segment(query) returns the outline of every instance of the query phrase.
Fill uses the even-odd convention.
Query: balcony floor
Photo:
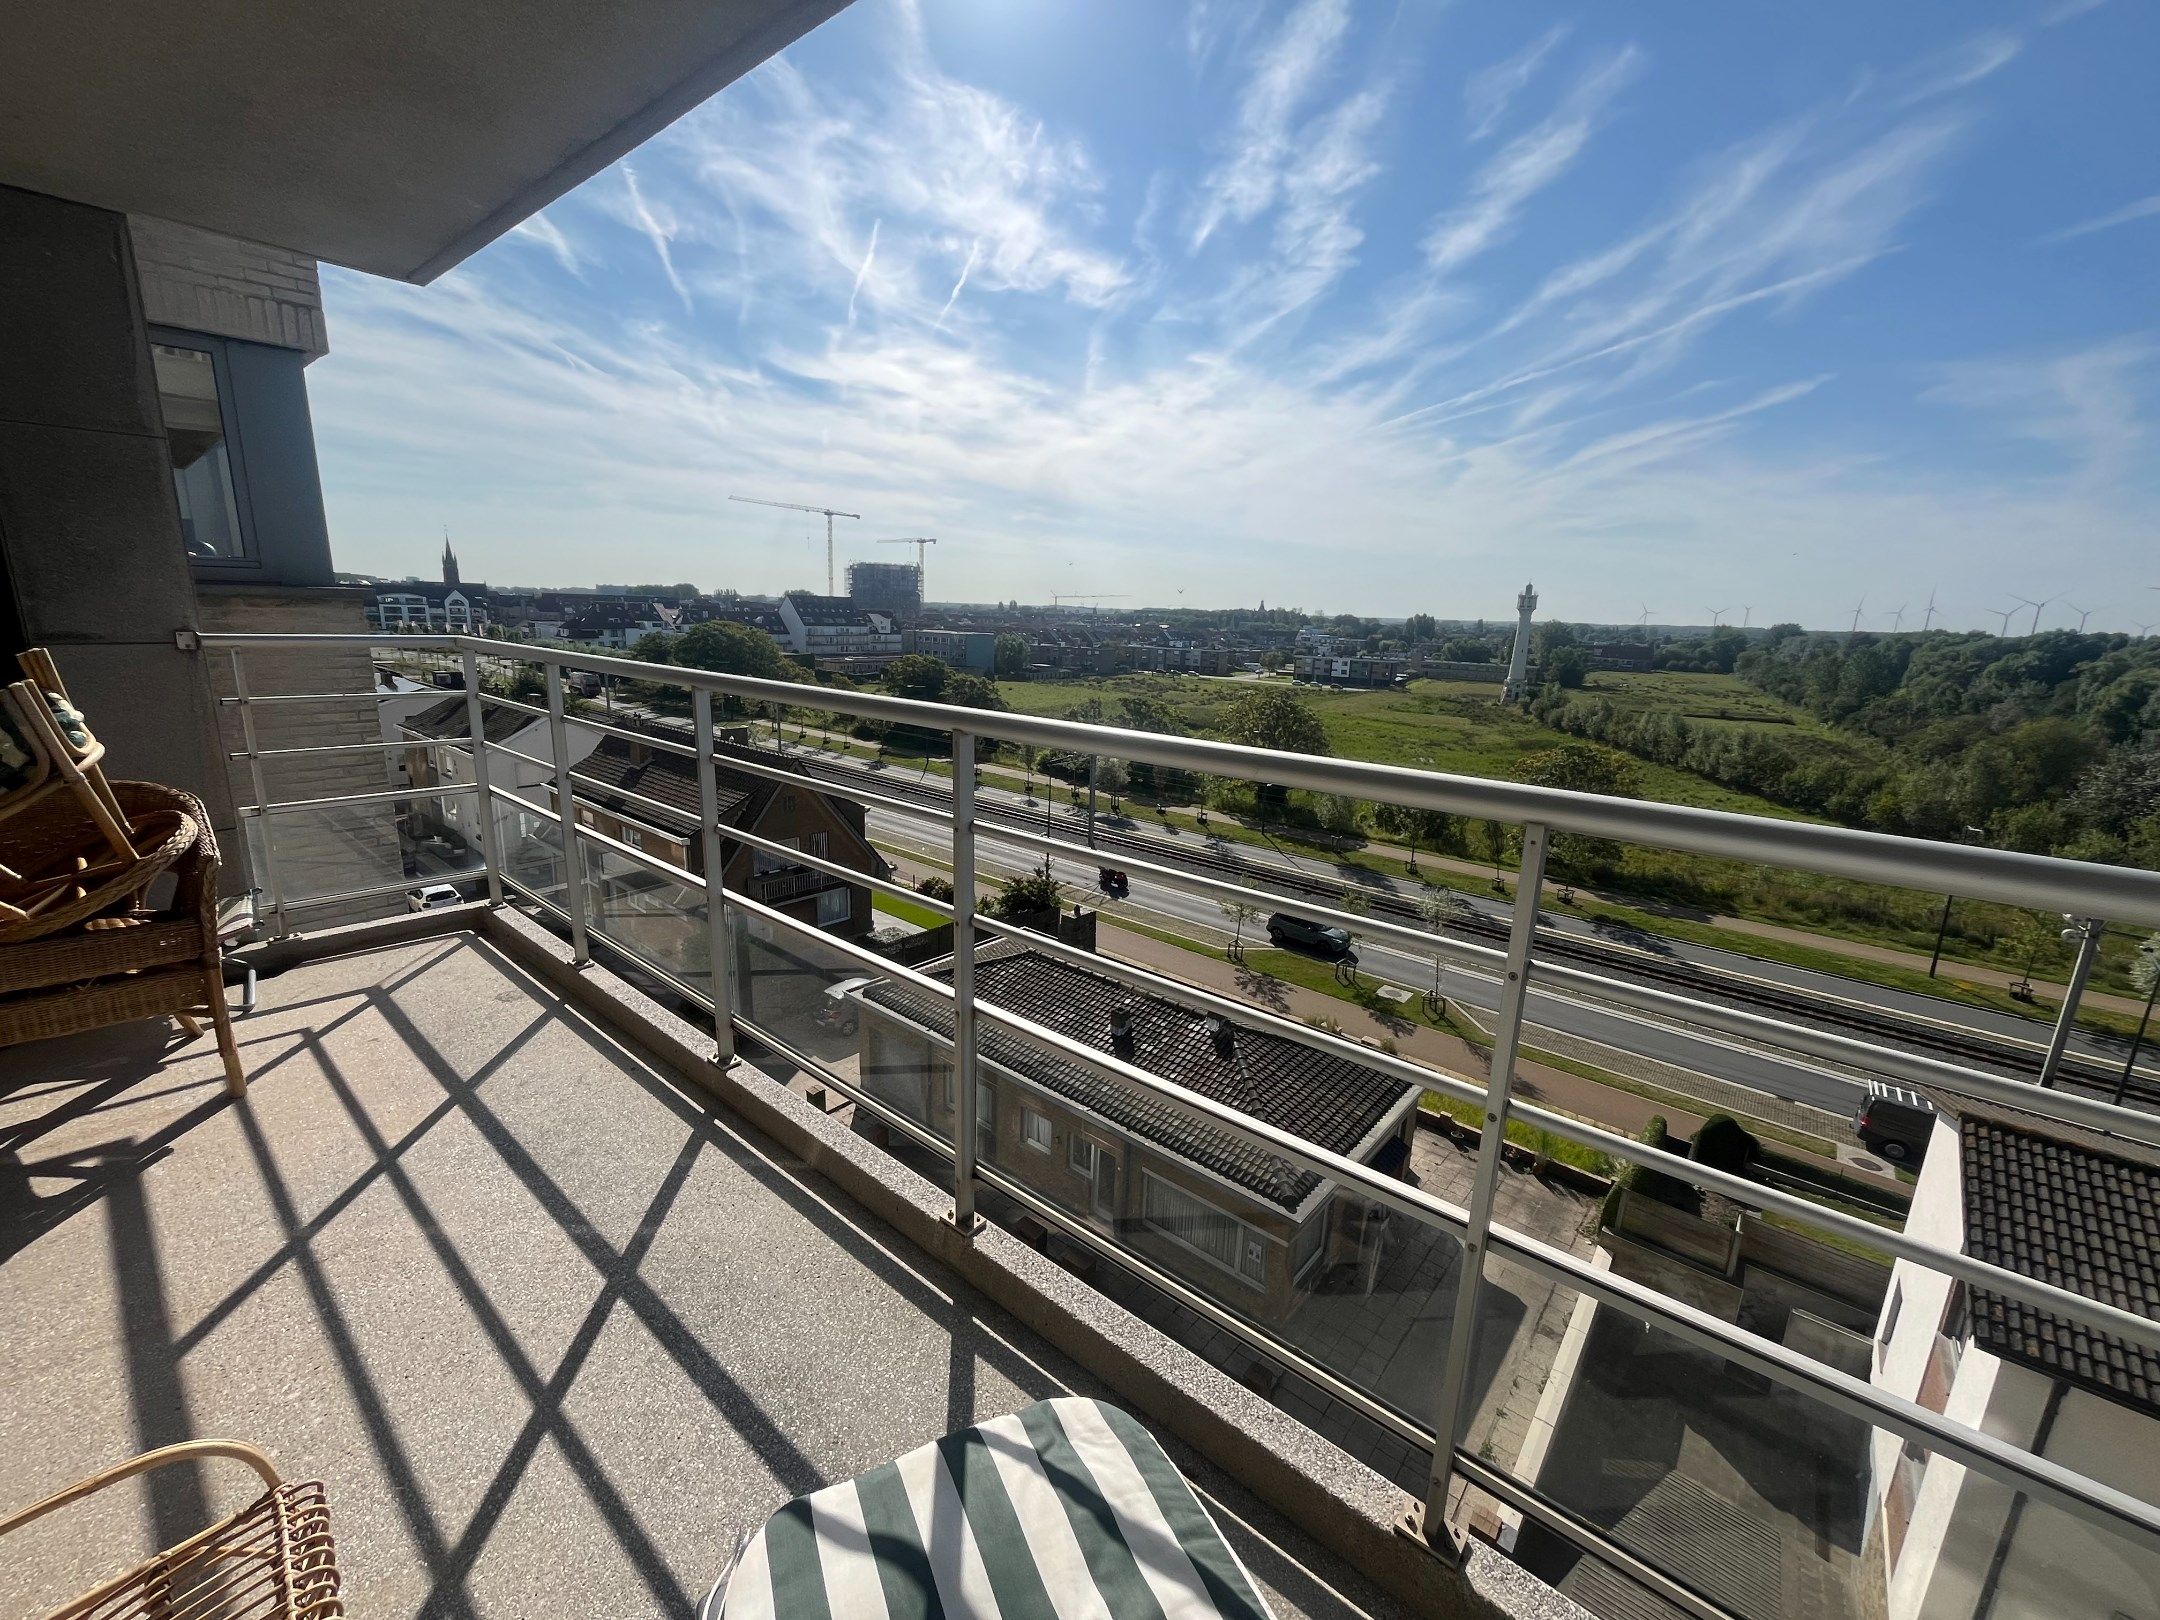
[[[0,1508],[13,1507],[137,1451],[196,1435],[260,1443],[290,1476],[326,1478],[353,1612],[370,1615],[689,1614],[742,1534],[789,1496],[856,1473],[952,1428],[1066,1390],[1108,1395],[1070,1362],[776,1148],[604,1038],[483,942],[463,934],[310,963],[263,983],[260,1009],[238,1027],[253,1088],[244,1106],[225,1101],[209,1041],[176,1043],[150,1023],[0,1054]],[[18,1531],[0,1558],[0,1613],[38,1613],[244,1498],[244,1479],[222,1463]],[[1284,1617],[1393,1612],[1384,1598],[1187,1450],[1172,1447]]]

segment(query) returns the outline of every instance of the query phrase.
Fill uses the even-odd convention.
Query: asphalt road
[[[1842,1114],[1852,1112],[1863,1089],[1857,1083],[1794,1059],[1730,1044],[1714,1036],[1633,1018],[1567,997],[1532,990],[1527,1013],[1528,1022]],[[1129,908],[1138,922],[1208,937],[1228,937],[1223,916],[1212,901],[1136,878],[1127,902],[1104,902],[1103,915],[1112,921]],[[1362,973],[1419,993],[1432,984],[1431,959],[1368,940],[1358,948]],[[890,811],[871,812],[871,831],[880,844],[897,851],[942,852],[936,829]],[[1498,980],[1457,966],[1447,969],[1444,992],[1490,1024],[1499,1002]],[[984,877],[1008,876],[1040,865],[1039,854],[998,838],[993,826],[978,832],[978,867]],[[1074,890],[1091,895],[1096,891],[1097,868],[1063,860],[1052,862],[1052,873]]]

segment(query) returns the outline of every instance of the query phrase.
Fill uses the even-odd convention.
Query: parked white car
[[[454,886],[447,884],[431,884],[410,892],[407,898],[408,909],[414,912],[421,912],[462,904],[462,897]]]

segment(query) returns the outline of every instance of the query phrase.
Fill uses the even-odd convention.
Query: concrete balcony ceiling
[[[277,0],[210,0],[182,8],[128,0],[82,0],[70,6],[37,6],[11,18],[0,62],[0,182],[114,210],[160,216],[401,280],[427,283],[621,156],[839,10],[846,0],[629,0],[605,7],[569,0],[427,5],[415,0],[353,0],[337,6],[297,6]]]

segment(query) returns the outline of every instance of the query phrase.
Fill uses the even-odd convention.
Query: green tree
[[[886,690],[896,696],[920,701],[937,702],[944,701],[955,672],[941,660],[924,654],[910,654],[899,658],[885,668],[881,678]]]
[[[1408,616],[1404,624],[1404,637],[1412,646],[1431,641],[1437,636],[1438,629],[1437,622],[1431,614],[1419,613]]]
[[[940,701],[956,707],[1001,711],[1008,707],[993,682],[980,675],[953,671],[946,683]]]
[[[1590,669],[1590,657],[1587,651],[1579,646],[1568,645],[1557,648],[1541,665],[1545,680],[1565,690],[1579,689],[1585,686]]]
[[[1569,743],[1528,755],[1518,763],[1516,778],[1532,785],[1614,797],[1636,797],[1640,795],[1641,771],[1636,761],[1616,750],[1590,743]],[[1549,863],[1555,875],[1565,880],[1583,880],[1609,871],[1620,863],[1624,851],[1616,842],[1573,833],[1555,833],[1550,840]],[[1512,840],[1519,851],[1520,832]]]
[[[788,659],[771,636],[751,626],[729,621],[715,620],[693,626],[675,638],[672,662],[682,666],[781,681],[801,681],[801,668]]]
[[[1065,887],[1045,868],[1032,868],[1001,883],[998,892],[985,903],[984,910],[994,917],[1015,922],[1034,919],[1045,913],[1055,914],[1063,910]]]
[[[1226,716],[1222,735],[1231,742],[1277,751],[1322,755],[1331,752],[1325,732],[1316,712],[1282,687],[1255,685],[1235,699]],[[1287,800],[1287,790],[1278,784],[1257,784],[1260,803],[1280,808]]]
[[[1001,678],[1015,678],[1023,675],[1027,666],[1029,651],[1028,643],[1016,634],[1005,633],[997,635],[994,646],[994,673]]]

